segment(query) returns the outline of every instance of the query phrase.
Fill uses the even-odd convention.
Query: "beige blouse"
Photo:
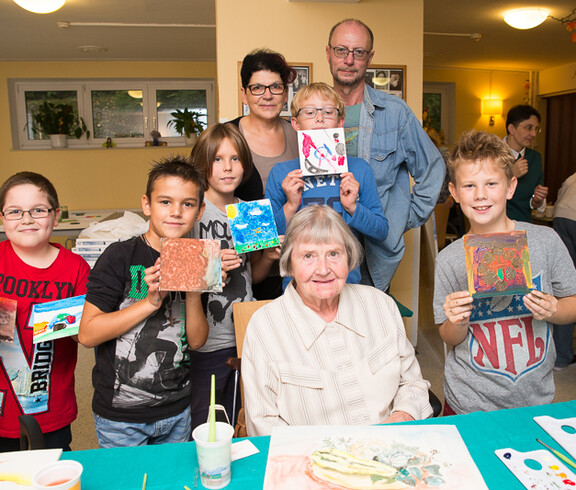
[[[424,380],[412,346],[408,340],[398,309],[391,298],[377,289],[367,286],[346,284],[340,296],[338,312],[334,322],[327,323],[305,305],[291,283],[284,295],[257,311],[252,318],[248,327],[243,348],[242,365],[247,429],[250,436],[269,435],[275,426],[298,425],[364,425],[382,423],[393,411],[403,411],[418,419],[430,417],[433,413],[428,400],[429,383]]]

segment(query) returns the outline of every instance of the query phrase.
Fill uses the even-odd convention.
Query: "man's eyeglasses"
[[[1,213],[4,218],[9,221],[14,221],[21,220],[26,212],[28,213],[32,219],[40,219],[48,217],[50,213],[55,208],[43,208],[40,207],[27,210],[15,209],[10,209]]]
[[[284,83],[275,83],[270,85],[256,84],[248,85],[247,87],[252,95],[259,96],[265,95],[266,89],[268,89],[272,95],[280,95],[285,92],[286,86]]]
[[[324,119],[336,119],[339,115],[340,111],[335,107],[326,107],[322,108],[308,107],[303,107],[297,111],[296,116],[297,117],[301,116],[304,119],[311,119],[316,117],[317,113],[321,112]]]
[[[334,53],[337,58],[346,58],[352,52],[354,60],[367,60],[370,51],[365,49],[357,48],[351,50],[345,47],[338,46],[336,47],[331,47]]]
[[[540,134],[542,130],[540,127],[531,125],[524,125],[518,124],[517,128],[518,127],[522,128],[529,132],[535,131],[536,135]]]

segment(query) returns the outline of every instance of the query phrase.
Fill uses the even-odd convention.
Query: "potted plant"
[[[72,105],[63,103],[61,104],[56,104],[45,101],[39,106],[37,111],[32,114],[32,131],[36,134],[44,134],[49,136],[53,148],[65,148],[67,145],[67,140],[68,136],[74,136],[79,139],[84,133],[89,139],[90,133],[83,119],[75,114]]]
[[[173,126],[177,133],[185,136],[187,145],[194,144],[198,135],[204,130],[205,123],[200,120],[201,114],[195,111],[189,111],[187,107],[182,111],[178,109],[174,112],[170,113],[173,118],[168,123],[168,127]]]

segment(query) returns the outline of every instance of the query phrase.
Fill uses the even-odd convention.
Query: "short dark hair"
[[[191,159],[193,164],[203,178],[207,185],[208,179],[212,176],[213,163],[223,140],[227,138],[231,140],[238,153],[238,157],[242,165],[244,172],[242,183],[246,182],[252,173],[253,169],[253,164],[251,152],[248,144],[238,128],[232,124],[228,124],[216,123],[202,132],[191,153]]]
[[[356,24],[361,26],[366,29],[369,35],[370,39],[370,52],[373,48],[374,42],[374,35],[372,30],[363,22],[357,19],[352,18],[348,18],[341,21],[334,25],[331,29],[329,34],[328,45],[331,46],[331,39],[336,28],[343,24]]]
[[[249,84],[253,74],[256,72],[264,70],[279,74],[284,84],[288,85],[293,82],[297,75],[296,71],[288,65],[283,55],[274,51],[265,49],[254,50],[244,57],[241,69],[241,75],[242,87],[246,88]]]
[[[204,198],[205,182],[199,173],[192,164],[189,158],[183,155],[172,155],[157,161],[153,162],[152,167],[148,174],[148,178],[146,190],[146,195],[149,201],[151,200],[151,195],[156,181],[162,178],[169,177],[176,177],[186,182],[192,182],[197,185],[199,194],[198,198],[200,206]]]
[[[36,186],[40,191],[45,193],[50,206],[55,210],[59,208],[59,200],[58,195],[54,186],[47,178],[40,174],[28,171],[23,171],[15,174],[8,178],[0,187],[0,212],[4,207],[7,193],[11,189],[19,185],[30,184]]]
[[[483,131],[470,130],[462,134],[458,142],[450,154],[448,160],[447,164],[451,182],[456,185],[455,175],[458,168],[465,163],[476,163],[480,165],[484,165],[488,162],[504,171],[508,182],[512,179],[514,158],[507,144],[500,138],[494,134]]]
[[[529,119],[533,116],[537,117],[539,124],[541,121],[541,115],[535,108],[530,105],[517,105],[510,109],[507,114],[506,125],[506,130],[508,135],[509,133],[508,128],[509,124],[513,124],[516,127],[522,122]]]

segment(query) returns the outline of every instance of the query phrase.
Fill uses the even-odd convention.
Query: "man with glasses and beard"
[[[330,33],[326,53],[333,79],[334,88],[346,105],[346,119],[345,123],[347,154],[368,161],[374,173],[382,206],[390,226],[387,239],[381,242],[366,238],[364,242],[366,253],[366,262],[362,268],[362,282],[386,291],[405,250],[403,234],[411,228],[419,227],[427,221],[437,200],[445,175],[444,161],[411,110],[400,98],[372,88],[365,83],[365,75],[374,55],[373,44],[374,37],[371,29],[359,20],[347,19],[335,24]],[[410,189],[410,175],[414,180],[414,187]]]

